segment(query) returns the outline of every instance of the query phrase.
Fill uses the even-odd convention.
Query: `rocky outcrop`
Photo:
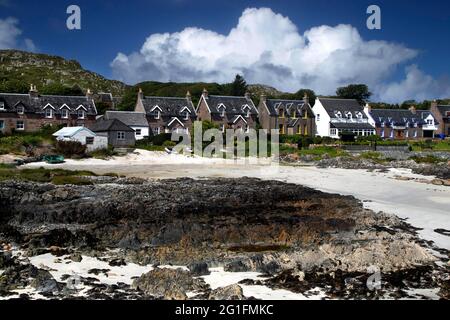
[[[239,285],[235,284],[233,285],[232,285],[221,288],[216,289],[211,292],[208,297],[209,300],[244,300],[243,290],[242,289]]]
[[[189,272],[178,269],[162,269],[156,268],[137,279],[133,282],[132,287],[143,292],[144,294],[158,298],[162,298],[168,300],[187,300],[187,292],[203,291],[209,287],[206,284],[202,279],[194,278],[192,276]]]

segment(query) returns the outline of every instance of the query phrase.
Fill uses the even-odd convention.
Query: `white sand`
[[[431,178],[411,174],[410,170],[403,170],[393,169],[387,173],[374,173],[363,170],[333,169],[321,169],[313,167],[300,167],[284,166],[278,167],[263,165],[239,165],[231,161],[224,161],[220,159],[209,159],[176,155],[169,155],[163,152],[152,152],[140,150],[136,153],[123,157],[116,157],[110,160],[103,160],[89,159],[76,161],[70,160],[63,164],[57,165],[48,165],[44,163],[33,163],[23,167],[43,167],[74,169],[87,169],[99,173],[113,172],[130,176],[161,179],[183,177],[201,178],[206,177],[226,177],[237,178],[246,176],[264,179],[270,179],[305,185],[322,191],[347,195],[352,195],[365,202],[365,207],[375,210],[395,214],[402,218],[407,218],[412,225],[424,229],[418,233],[425,239],[434,241],[436,245],[442,248],[450,249],[450,237],[438,234],[434,230],[440,228],[450,230],[450,187],[437,186],[411,181],[402,181],[394,179],[396,175],[429,179]]]

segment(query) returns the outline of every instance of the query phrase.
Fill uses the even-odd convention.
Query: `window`
[[[381,138],[384,138],[385,137],[385,133],[383,128],[380,133]]]
[[[250,109],[247,109],[246,116],[246,118],[249,118],[250,116]]]
[[[52,118],[53,116],[53,110],[51,108],[47,108],[46,110],[45,108],[45,117],[48,118]]]
[[[347,119],[351,120],[352,119],[352,115],[349,111],[346,115]]]
[[[428,125],[433,125],[433,120],[432,119],[428,119],[427,122]]]
[[[185,114],[184,120],[189,120],[190,115],[188,111],[186,111]]]
[[[156,112],[155,110],[155,117],[153,118],[157,119],[160,119],[161,115],[161,113],[158,109]]]
[[[77,111],[78,120],[79,119],[84,119],[85,117],[85,111],[80,109],[80,110]]]
[[[300,134],[298,135],[302,134],[302,129],[300,125],[298,125],[297,132],[297,134]]]
[[[63,109],[62,112],[62,118],[67,119],[69,116],[69,111],[67,109]]]
[[[279,114],[280,114],[280,118],[284,118],[285,116],[285,114],[284,109],[280,109]]]
[[[280,125],[279,126],[279,133],[281,134],[285,134],[285,128],[283,124],[282,124]]]
[[[225,125],[223,124],[222,123],[220,127],[222,132],[223,134],[225,131]]]
[[[25,129],[24,125],[24,121],[20,121],[20,120],[16,122],[16,130],[23,130]]]
[[[136,129],[135,132],[136,135],[139,136],[143,133],[142,132],[141,129]]]
[[[409,138],[409,130],[405,130],[405,137],[408,138]]]
[[[24,114],[24,107],[22,106],[18,106],[17,109],[17,113],[20,114]]]
[[[342,113],[341,112],[337,112],[336,114],[335,112],[335,116],[338,118],[342,118]]]
[[[321,121],[320,120],[320,114],[317,114],[317,122]]]
[[[357,118],[360,119],[364,118],[363,117],[362,113],[360,112],[357,113]]]
[[[337,134],[337,129],[335,128],[330,128],[330,136],[336,136]]]
[[[92,145],[94,142],[94,137],[86,137],[86,144],[88,145]]]
[[[125,132],[117,132],[117,140],[125,140]]]
[[[0,120],[0,130],[3,129],[4,129],[4,120]]]
[[[0,110],[4,110],[5,108],[5,103],[4,102],[0,102]]]
[[[245,132],[248,133],[250,128],[249,127],[248,125],[245,125]]]
[[[414,130],[413,134],[414,138],[417,138],[417,130]]]
[[[159,127],[155,128],[154,127],[154,131],[158,136],[161,132],[161,128]]]

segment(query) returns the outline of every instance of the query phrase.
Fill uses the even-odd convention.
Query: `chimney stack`
[[[140,100],[144,99],[144,95],[142,89],[143,88],[139,88],[138,95],[138,99],[142,99]]]
[[[202,94],[202,96],[206,99],[207,99],[209,94],[206,88],[204,88]]]
[[[91,88],[88,88],[86,93],[86,97],[89,99],[92,99],[93,98],[93,94],[91,90],[89,89]]]
[[[367,103],[366,104],[364,108],[364,111],[368,117],[370,115],[371,111],[372,110],[370,105]]]
[[[436,99],[432,101],[431,104],[431,108],[435,107],[433,108],[436,108],[438,105],[438,103]]]
[[[262,95],[261,93],[260,100],[265,103],[267,102],[267,98],[266,94],[263,93]]]
[[[416,108],[414,105],[410,107],[409,110],[410,111],[414,114],[416,114]]]
[[[34,98],[37,98],[38,97],[38,93],[37,89],[35,85],[31,84],[30,87],[29,95]]]
[[[304,104],[308,105],[309,103],[309,98],[306,92],[305,93],[303,98]]]
[[[190,91],[187,91],[186,96],[187,100],[190,101],[192,100],[192,97]]]

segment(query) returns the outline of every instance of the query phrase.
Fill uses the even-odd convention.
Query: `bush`
[[[93,151],[89,153],[89,156],[94,157],[92,158],[105,159],[111,157],[117,154],[112,146],[108,146],[108,147],[104,149],[100,149]]]
[[[152,144],[157,146],[161,146],[167,141],[171,141],[171,138],[172,134],[170,133],[165,133],[150,137],[149,136],[149,140],[153,143]]]
[[[426,156],[414,156],[409,158],[410,160],[414,160],[416,163],[435,164],[443,162],[446,162],[443,159],[432,155],[428,155]]]
[[[169,148],[176,146],[176,142],[172,141],[164,141],[163,146],[164,147],[171,147]]]
[[[74,141],[57,141],[55,146],[55,150],[58,154],[62,154],[66,157],[78,156],[82,156],[85,154],[86,150],[86,146],[81,144],[80,142]]]

